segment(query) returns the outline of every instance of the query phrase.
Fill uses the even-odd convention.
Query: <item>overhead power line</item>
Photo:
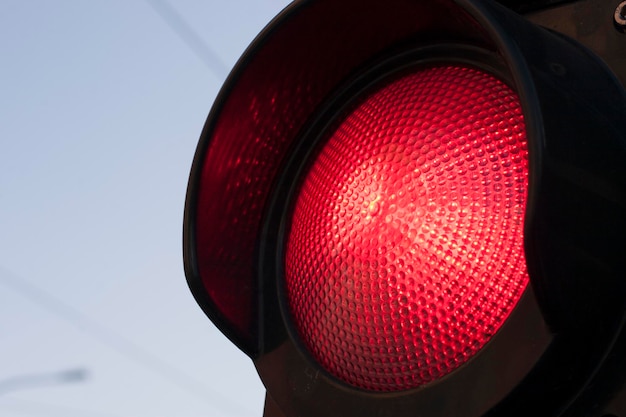
[[[246,409],[241,403],[237,403],[209,388],[191,376],[166,362],[132,341],[92,319],[55,296],[1,267],[0,268],[0,283],[13,290],[53,314],[71,324],[76,328],[133,361],[154,372],[186,392],[201,399],[212,407],[228,414],[236,415],[251,414],[251,410]]]
[[[164,0],[145,0],[153,9],[166,23],[183,41],[207,66],[220,80],[225,79],[228,74],[228,68],[221,60],[212,48],[198,35],[178,12],[169,3]]]

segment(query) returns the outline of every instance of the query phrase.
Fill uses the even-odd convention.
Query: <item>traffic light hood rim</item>
[[[256,336],[243,333],[233,327],[228,318],[222,314],[208,294],[198,267],[198,254],[196,245],[197,231],[196,227],[198,196],[207,153],[213,142],[216,125],[223,119],[223,110],[228,104],[239,85],[242,78],[250,75],[260,53],[270,44],[275,43],[284,25],[300,14],[305,13],[316,1],[310,0],[292,3],[268,25],[248,48],[229,75],[216,100],[204,126],[191,169],[186,199],[184,219],[183,248],[185,270],[187,281],[193,295],[202,309],[229,339],[248,355],[254,357],[260,353],[259,341]],[[453,37],[465,43],[463,32],[480,31],[480,40],[472,33],[470,43],[482,44],[496,51],[506,63],[514,89],[519,94],[523,109],[528,137],[536,139],[529,140],[530,170],[529,189],[536,189],[535,178],[539,176],[539,164],[532,162],[539,159],[542,147],[536,138],[542,138],[542,118],[532,78],[523,56],[512,38],[502,37],[506,32],[492,15],[491,8],[480,2],[472,0],[439,0],[435,3],[447,5],[451,15],[457,10],[463,10],[466,29],[458,29],[458,21]],[[532,212],[533,196],[530,192],[528,198],[527,213]],[[497,4],[489,5],[499,9],[505,9]],[[443,35],[444,40],[449,35]]]

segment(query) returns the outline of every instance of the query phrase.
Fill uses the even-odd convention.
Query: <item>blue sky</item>
[[[225,1],[173,0],[45,1],[3,0],[0,4],[0,147],[0,416],[136,416],[185,416],[240,417],[261,415],[264,391],[250,360],[231,345],[199,310],[186,285],[182,268],[181,241],[183,204],[189,170],[202,125],[226,74],[253,38],[286,4],[285,0]],[[212,65],[162,11],[169,5],[221,64]],[[64,371],[78,370],[79,381],[63,381]]]

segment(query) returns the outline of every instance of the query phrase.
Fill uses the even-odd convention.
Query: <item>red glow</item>
[[[297,198],[287,240],[285,262],[287,296],[295,328],[312,356],[329,372],[349,384],[369,390],[394,391],[413,388],[442,377],[466,362],[490,340],[514,308],[528,282],[523,246],[523,229],[528,175],[526,138],[519,98],[509,87],[490,74],[464,66],[441,66],[421,70],[388,83],[369,95],[346,117],[328,139],[307,173]]]

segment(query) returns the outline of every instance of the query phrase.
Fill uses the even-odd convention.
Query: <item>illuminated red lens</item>
[[[446,375],[470,359],[498,331],[518,301],[528,281],[523,245],[523,225],[528,181],[527,144],[520,102],[516,93],[492,74],[464,66],[439,66],[421,70],[388,83],[363,99],[334,130],[309,169],[297,195],[286,242],[285,275],[288,302],[295,328],[311,355],[329,372],[349,384],[369,390],[394,391],[417,387]]]

